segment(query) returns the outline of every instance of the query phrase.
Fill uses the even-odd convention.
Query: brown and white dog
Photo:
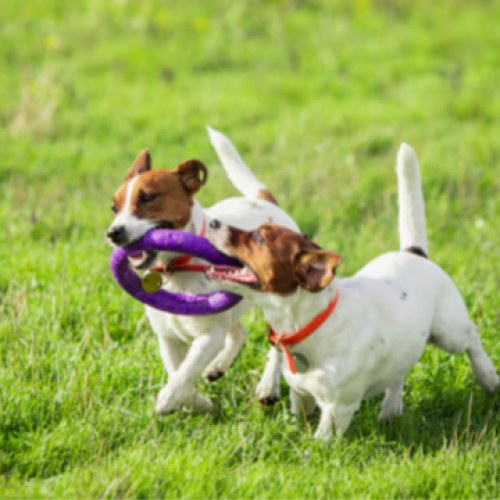
[[[355,276],[341,279],[335,277],[335,270],[342,260],[337,253],[323,250],[301,235],[274,224],[267,224],[253,231],[244,231],[212,220],[207,236],[220,250],[239,259],[247,267],[240,275],[227,275],[225,269],[213,265],[207,272],[208,276],[225,289],[239,293],[261,308],[273,330],[270,341],[283,348],[286,357],[282,372],[291,388],[292,411],[310,414],[318,404],[322,412],[316,436],[326,439],[332,436],[332,422],[338,432],[345,432],[362,400],[386,391],[379,418],[388,419],[401,414],[403,388],[407,372],[417,363],[428,343],[453,354],[467,353],[476,379],[486,393],[492,394],[499,388],[499,378],[491,361],[482,346],[476,327],[470,320],[464,301],[449,276],[428,258],[424,208],[417,157],[409,146],[402,145],[398,158],[400,246],[402,251],[383,254],[364,266]],[[268,364],[267,370],[273,370],[273,364],[278,366],[281,357],[276,349],[273,362]]]
[[[206,210],[193,198],[206,182],[208,174],[206,166],[199,160],[187,160],[172,170],[152,169],[150,154],[145,150],[141,152],[131,166],[124,181],[115,193],[112,206],[114,219],[107,232],[110,243],[115,246],[126,246],[141,238],[148,231],[155,228],[175,229],[200,234],[215,219],[244,230],[252,230],[266,223],[275,223],[295,231],[299,230],[297,224],[277,206],[272,195],[262,183],[258,181],[243,161],[230,141],[221,133],[208,128],[211,141],[230,179],[245,198],[229,198]],[[195,413],[210,412],[213,406],[211,402],[195,390],[195,383],[202,373],[208,380],[214,380],[224,375],[236,357],[247,335],[240,323],[241,315],[251,307],[250,301],[244,300],[232,309],[218,315],[193,317],[168,314],[146,306],[146,313],[158,338],[161,356],[169,377],[167,385],[161,390],[157,399],[156,410],[161,416],[185,407]],[[164,289],[190,294],[204,294],[218,289],[203,273],[184,272],[170,275]],[[168,264],[181,255],[170,252],[143,252],[130,258],[131,265],[138,271],[145,271],[159,265],[168,268]],[[259,399],[272,401],[277,398],[278,387],[274,384],[263,383],[267,391],[259,394]],[[202,260],[193,258],[191,262],[196,263]]]

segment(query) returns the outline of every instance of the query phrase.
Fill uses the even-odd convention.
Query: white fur
[[[168,383],[160,392],[157,399],[156,410],[158,414],[164,415],[185,407],[197,414],[211,411],[212,403],[196,391],[195,384],[202,373],[209,378],[216,378],[224,374],[232,364],[246,338],[247,334],[239,322],[242,314],[252,306],[246,299],[231,310],[212,316],[181,316],[168,314],[146,306],[146,313],[158,338],[161,356],[169,377]],[[299,231],[297,224],[280,208],[266,201],[244,198],[230,198],[219,203],[205,211],[195,200],[191,213],[191,218],[184,230],[193,233],[200,233],[204,220],[217,219],[245,230],[254,229],[265,223],[272,222]],[[252,174],[228,139],[220,133],[209,129],[211,139],[230,179],[234,180],[237,188],[250,198],[258,193],[257,187],[266,189]],[[173,275],[164,286],[166,290],[188,294],[205,294],[216,290],[202,273],[179,273]],[[144,229],[140,236],[150,229],[148,220],[138,223],[132,213],[122,216],[121,223]],[[159,257],[166,262],[177,255],[164,253]],[[202,262],[199,258],[191,262]],[[189,349],[188,342],[193,343]]]
[[[210,139],[226,171],[229,178],[235,187],[247,198],[255,198],[261,190],[267,190],[266,186],[259,181],[244,162],[231,142],[224,134],[209,127],[207,127]]]
[[[154,223],[151,222],[146,219],[140,219],[131,211],[131,203],[134,186],[138,179],[138,176],[131,179],[127,187],[126,198],[123,208],[110,225],[110,229],[116,227],[123,226],[127,228],[127,234],[130,241],[134,241],[138,239],[147,232],[155,227]]]
[[[421,182],[418,161],[413,149],[408,145],[403,143],[400,148],[397,161],[398,186],[399,208],[399,221],[400,245],[401,251],[412,246],[420,247],[428,255],[426,231],[425,209],[421,186]]]
[[[418,161],[414,151],[409,145],[402,143],[398,154],[397,163],[399,214],[400,247],[401,251],[414,245],[419,247],[428,255],[426,232],[425,210]],[[268,360],[262,377],[256,387],[256,396],[261,402],[272,403],[280,398],[280,392],[281,356],[275,349],[271,348],[268,355]],[[297,409],[297,398],[292,388],[290,395],[293,410]]]
[[[379,418],[386,419],[402,414],[402,392],[406,374],[419,360],[428,342],[452,354],[467,352],[476,378],[485,392],[492,393],[498,388],[499,382],[495,369],[483,349],[475,326],[470,320],[463,300],[449,276],[433,262],[415,254],[403,252],[391,252],[383,255],[370,262],[353,277],[334,280],[320,293],[311,293],[300,287],[294,294],[285,297],[259,292],[240,285],[224,283],[224,288],[239,292],[262,309],[268,322],[278,334],[294,333],[326,308],[338,289],[340,297],[337,307],[324,324],[313,334],[298,344],[289,347],[292,353],[300,353],[310,362],[308,372],[292,374],[284,360],[282,364],[283,373],[291,389],[292,409],[296,412],[312,413],[316,403],[322,411],[316,437],[327,439],[331,436],[333,423],[337,431],[344,433],[362,400],[386,391]],[[398,174],[407,193],[399,199],[406,207],[400,207],[405,246],[426,245],[424,219],[422,197],[419,188],[418,164],[412,150],[403,144],[399,157]],[[224,227],[209,231],[208,238],[223,251],[228,230]],[[272,385],[274,375],[270,368],[267,383]]]

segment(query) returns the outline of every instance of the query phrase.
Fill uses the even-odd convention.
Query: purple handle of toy
[[[151,307],[168,313],[192,316],[217,314],[232,308],[242,300],[241,296],[225,291],[214,292],[206,295],[187,295],[180,293],[172,293],[162,289],[154,293],[148,293],[142,288],[141,279],[131,268],[127,256],[133,253],[144,250],[154,250],[186,253],[201,258],[214,264],[242,266],[238,261],[220,252],[206,239],[200,236],[180,231],[170,230],[152,230],[144,235],[142,239],[124,248],[118,248],[113,251],[110,263],[111,269],[116,280],[123,289],[136,299]]]

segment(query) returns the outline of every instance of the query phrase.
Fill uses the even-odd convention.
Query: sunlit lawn
[[[381,252],[397,248],[395,156],[401,141],[409,142],[419,154],[425,194],[431,258],[448,271],[463,294],[489,354],[500,367],[499,263],[500,58],[499,1],[269,1],[196,1],[5,0],[0,3],[0,154],[0,497],[331,498],[335,497],[488,498],[498,497],[500,416],[494,402],[479,390],[466,357],[451,357],[430,347],[407,379],[404,417],[390,426],[376,423],[380,398],[362,405],[344,439],[322,444],[311,439],[318,418],[305,425],[291,418],[284,382],[282,401],[271,411],[262,410],[252,393],[264,365],[267,348],[261,312],[253,311],[243,319],[251,337],[230,372],[215,384],[200,382],[200,389],[217,404],[214,416],[190,418],[183,412],[159,420],[154,413],[154,398],[166,380],[155,338],[140,306],[114,284],[108,266],[110,251],[103,234],[111,219],[111,197],[139,149],[149,148],[155,166],[171,168],[190,156],[206,162],[211,175],[198,200],[207,206],[235,193],[210,146],[204,126],[208,124],[228,134],[253,170],[312,238],[345,257],[338,274],[348,276]]]

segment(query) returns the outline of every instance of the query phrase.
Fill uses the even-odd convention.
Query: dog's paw
[[[498,391],[500,384],[498,375],[495,369],[492,366],[487,369],[483,370],[480,377],[477,377],[478,382],[485,393],[492,396]]]
[[[159,392],[157,399],[155,409],[158,416],[165,416],[184,408],[191,412],[194,415],[211,413],[213,410],[213,405],[211,401],[197,392],[194,387],[188,386],[179,386],[174,383],[169,383]]]
[[[317,429],[314,434],[314,439],[321,441],[329,441],[332,437],[333,433],[332,432],[332,426],[325,428],[320,425]]]
[[[221,378],[225,375],[225,371],[224,371],[216,366],[212,367],[214,368],[210,367],[204,372],[203,377],[206,378],[209,382],[213,382]]]
[[[477,381],[485,393],[492,396],[498,389],[500,384],[498,374],[489,357],[479,344],[467,351],[469,356],[474,374]],[[479,343],[477,336],[476,338],[477,343]]]
[[[217,356],[212,362],[205,370],[203,374],[204,378],[211,382],[215,381],[223,377],[231,365],[231,359],[229,359],[225,351],[221,351]]]
[[[155,408],[155,410],[158,416],[165,416],[170,414],[180,409],[182,405],[180,400],[172,395],[167,385],[160,392],[157,397]]]
[[[272,406],[276,404],[279,400],[279,396],[272,395],[263,398],[259,398],[259,401],[262,405],[267,406]]]
[[[160,392],[157,397],[155,408],[157,415],[164,416],[172,413],[181,409],[183,406],[192,407],[195,400],[196,394],[194,387],[182,386],[177,385],[172,381],[167,384]]]
[[[194,415],[208,414],[213,411],[214,407],[213,403],[207,398],[198,393],[197,392],[194,399],[192,408],[190,410],[193,416]]]
[[[393,419],[401,416],[403,412],[403,401],[401,397],[387,400],[384,399],[381,410],[378,416],[378,421],[392,421]]]
[[[270,381],[270,383],[263,378],[258,384],[255,391],[255,394],[260,403],[264,405],[274,405],[280,398],[280,389],[279,384],[274,383],[274,381]]]

